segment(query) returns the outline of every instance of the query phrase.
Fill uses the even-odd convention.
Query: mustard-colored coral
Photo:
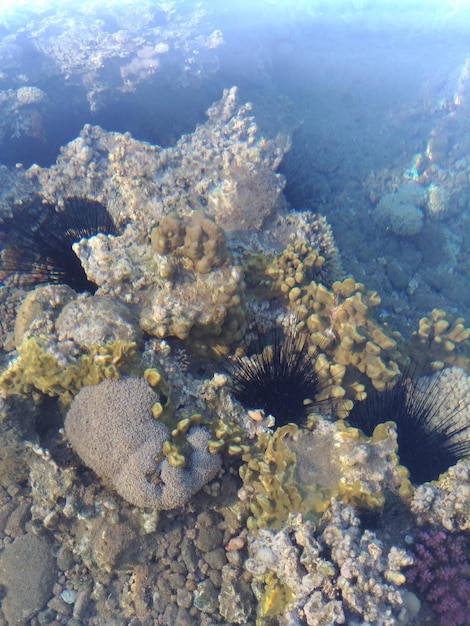
[[[266,620],[278,617],[284,614],[286,609],[295,598],[295,592],[286,583],[282,583],[273,572],[269,572],[264,578],[264,589],[257,606],[257,617],[256,626],[262,626],[267,624]]]
[[[116,379],[121,376],[121,372],[130,370],[135,363],[135,352],[136,344],[118,341],[100,346],[94,345],[84,354],[77,358],[75,362],[65,367],[58,362],[55,357],[45,350],[46,342],[38,338],[31,338],[24,341],[18,349],[18,356],[0,376],[0,389],[7,395],[31,396],[35,402],[39,401],[42,395],[57,397],[62,407],[67,407],[78,391],[85,385],[94,385],[105,379]]]
[[[171,428],[171,424],[170,422],[173,416],[173,409],[168,386],[165,380],[157,369],[153,368],[148,368],[143,372],[143,377],[150,386],[158,393],[159,399],[152,408],[153,417],[162,421]]]
[[[325,259],[320,255],[318,251],[303,241],[299,241],[292,244],[287,245],[279,257],[266,269],[266,274],[274,281],[274,288],[287,295],[289,300],[293,301],[296,299],[292,292],[296,293],[300,288],[309,284],[314,278],[318,278],[319,272],[324,263]]]
[[[158,226],[151,231],[151,245],[161,255],[172,254],[189,259],[192,263],[196,272],[206,274],[214,268],[223,265],[230,258],[225,246],[225,233],[215,222],[200,211],[195,211],[191,215],[181,218],[174,213],[163,217]]]
[[[372,310],[380,304],[380,298],[376,292],[365,290],[364,286],[350,278],[334,282],[330,289],[319,281],[324,260],[320,253],[302,240],[288,245],[278,257],[262,259],[250,257],[247,261],[255,264],[259,277],[258,283],[264,289],[283,294],[287,305],[294,313],[298,321],[298,331],[306,331],[311,353],[318,352],[315,367],[322,384],[321,400],[329,398],[337,416],[345,418],[356,400],[363,400],[369,383],[378,390],[383,390],[393,385],[400,374],[399,363],[403,360],[397,346],[401,334],[391,332],[386,325],[380,325],[373,319]]]
[[[420,319],[417,330],[405,344],[404,348],[412,361],[422,372],[439,370],[446,366],[451,365],[460,367],[470,372],[469,345],[470,329],[465,327],[463,318],[454,319],[444,311],[439,309],[433,309],[429,315]]]
[[[400,373],[399,368],[394,358],[399,357],[396,340],[399,334],[392,334],[385,326],[380,327],[372,317],[371,310],[381,302],[376,292],[366,291],[363,285],[350,278],[333,283],[331,290],[318,283],[312,281],[300,298],[297,313],[302,318],[309,332],[310,341],[327,355],[332,363],[346,367],[343,384],[348,392],[348,385],[358,380],[358,372],[366,377],[362,381],[369,379],[376,390],[384,390],[396,381]],[[358,399],[354,393],[353,398]]]
[[[394,490],[403,498],[410,497],[412,489],[406,469],[400,466],[397,454],[396,434],[391,423],[377,426],[371,438],[365,437],[359,430],[348,426],[342,420],[332,423],[319,418],[311,430],[300,428],[291,423],[276,430],[260,433],[256,442],[242,457],[244,464],[239,468],[251,514],[247,521],[248,528],[281,528],[288,518],[289,513],[300,513],[304,516],[318,518],[327,508],[333,497],[341,498],[346,503],[369,511],[383,507],[385,490]]]
[[[140,314],[140,326],[146,332],[160,338],[172,336],[187,341],[190,348],[202,356],[210,356],[214,342],[229,345],[242,339],[246,330],[246,321],[244,301],[245,284],[242,269],[232,264],[231,256],[225,249],[225,234],[221,228],[201,212],[196,212],[188,216],[181,218],[171,215],[166,216],[152,232],[152,246],[161,257],[159,263],[160,269],[164,268],[165,278],[147,290],[143,299]]]

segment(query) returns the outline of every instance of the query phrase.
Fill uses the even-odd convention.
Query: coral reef
[[[342,508],[335,504],[326,512],[317,529],[299,514],[291,515],[285,527],[277,532],[262,528],[248,539],[249,558],[245,564],[246,568],[262,585],[258,616],[261,620],[276,616],[280,624],[305,623],[311,626],[328,626],[332,624],[361,624],[368,623],[389,625],[406,624],[413,615],[408,610],[404,601],[404,595],[399,588],[406,581],[402,569],[412,561],[403,550],[392,548],[387,552],[380,540],[370,531],[361,531],[358,520],[351,507]]]
[[[133,139],[130,133],[107,132],[97,126],[85,125],[79,136],[63,147],[55,165],[50,168],[42,168],[36,165],[29,168],[27,176],[38,184],[46,199],[52,201],[67,195],[85,196],[113,204],[121,220],[130,219],[136,228],[147,236],[150,231],[162,217],[176,212],[180,218],[192,209],[204,211],[226,230],[233,228],[246,230],[258,227],[262,220],[285,205],[282,197],[283,177],[274,171],[287,148],[287,140],[283,135],[271,140],[263,138],[250,112],[250,104],[238,105],[237,88],[224,90],[222,99],[209,108],[207,122],[198,126],[193,133],[181,137],[174,147],[164,148]],[[219,201],[209,202],[210,194],[215,194]],[[245,178],[250,176],[250,186],[244,187]]]
[[[251,514],[247,521],[248,528],[282,528],[290,512],[296,512],[315,517],[325,511],[334,496],[346,503],[367,510],[376,510],[381,508],[384,502],[384,490],[399,492],[402,497],[409,497],[411,489],[406,470],[398,464],[396,434],[391,423],[377,427],[371,438],[366,438],[356,429],[346,427],[342,421],[332,423],[320,418],[311,430],[301,429],[292,424],[258,434],[256,443],[241,457],[245,464],[240,467],[240,475],[243,481],[242,500],[248,503]]]
[[[113,31],[106,27],[107,20],[93,10],[82,12],[81,7],[61,8],[49,13],[41,11],[31,21],[30,29],[23,33],[23,38],[41,58],[41,84],[56,82],[60,74],[83,88],[92,111],[97,111],[115,98],[118,93],[135,91],[138,85],[156,77],[162,90],[172,79],[184,85],[198,82],[218,68],[218,59],[216,49],[224,43],[220,31],[211,29],[204,18],[204,12],[200,7],[180,13],[163,4],[153,7],[147,2],[140,2],[138,7],[121,6],[111,14],[116,24]],[[24,41],[17,38],[21,54],[25,54],[22,49]]]
[[[468,617],[470,609],[470,581],[469,542],[467,537],[462,534],[454,534],[434,528],[420,531],[414,539],[411,551],[413,558],[413,563],[406,573],[406,579],[430,605],[438,617],[438,626],[462,626],[468,623]]]
[[[274,172],[286,146],[285,139],[267,140],[261,138],[248,105],[238,106],[236,88],[225,91],[222,100],[209,109],[207,122],[179,140],[175,147],[164,149],[134,140],[129,134],[107,133],[98,127],[86,126],[78,138],[64,148],[55,165],[47,170],[33,165],[27,173],[49,201],[56,202],[73,192],[107,203],[116,219],[129,221],[122,235],[115,237],[101,234],[74,244],[73,249],[85,270],[88,280],[99,287],[99,295],[109,295],[127,306],[132,304],[143,331],[161,338],[172,336],[189,340],[193,347],[204,354],[208,353],[211,337],[220,337],[221,343],[229,344],[242,338],[245,332],[244,289],[243,273],[226,251],[223,227],[252,228],[282,207],[282,177]],[[174,248],[164,231],[172,226],[172,219],[180,221],[184,240]],[[221,209],[207,200],[215,189],[224,201]],[[81,315],[85,315],[91,301],[83,301]],[[250,186],[242,185],[245,176],[250,176]],[[147,241],[152,232],[153,250]],[[266,205],[257,211],[256,203]],[[258,222],[251,224],[254,215]],[[221,191],[223,185],[231,187]]]
[[[102,478],[106,479],[125,500],[139,507],[149,507],[166,510],[182,506],[198,491],[215,477],[221,466],[220,457],[207,451],[208,432],[203,426],[193,426],[186,432],[186,463],[184,467],[173,467],[163,455],[163,447],[169,436],[167,426],[153,416],[153,407],[159,404],[159,397],[143,379],[124,378],[118,381],[108,380],[94,386],[84,386],[74,399],[67,414],[65,422],[65,434],[82,461]]]

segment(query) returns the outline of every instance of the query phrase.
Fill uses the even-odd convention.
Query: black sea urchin
[[[32,286],[41,283],[65,283],[78,292],[88,291],[93,294],[96,290],[96,285],[88,280],[80,261],[72,249],[73,244],[83,238],[88,238],[98,233],[117,234],[116,224],[104,205],[96,201],[80,197],[69,197],[64,199],[63,208],[57,209],[52,203],[45,203],[37,196],[29,205],[23,208],[21,213],[3,222],[0,227],[4,242],[0,266],[1,271],[8,275],[15,274],[19,275],[21,284]]]
[[[439,475],[460,460],[470,454],[470,424],[463,424],[456,418],[465,407],[457,404],[454,408],[448,409],[440,385],[442,372],[431,378],[412,379],[406,374],[402,375],[393,388],[383,392],[373,391],[369,392],[365,400],[355,404],[348,417],[348,422],[353,426],[361,429],[367,436],[371,435],[376,425],[389,421],[395,421],[397,432],[399,462],[408,469],[411,481],[415,484],[419,484],[437,479]]]
[[[285,330],[276,324],[269,330],[256,328],[256,338],[253,343],[253,353],[247,356],[235,357],[230,366],[231,390],[240,403],[250,409],[263,409],[266,415],[271,415],[275,418],[277,427],[292,422],[302,422],[319,407],[320,401],[315,400],[325,386],[315,369],[316,354],[309,355],[305,335],[297,333],[295,322],[289,322]]]

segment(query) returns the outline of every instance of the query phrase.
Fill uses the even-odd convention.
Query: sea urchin
[[[292,422],[303,422],[313,411],[317,410],[320,402],[316,399],[325,386],[315,368],[316,353],[310,355],[304,334],[297,333],[295,321],[290,320],[285,328],[275,324],[269,331],[255,326],[256,337],[253,343],[253,353],[248,356],[237,356],[233,359],[229,368],[231,379],[231,389],[236,399],[248,409],[263,409],[266,415],[271,415],[275,418],[277,427]]]
[[[21,285],[34,285],[40,283],[62,283],[67,284],[78,292],[88,291],[93,294],[96,290],[96,285],[89,281],[79,259],[71,248],[73,244],[83,238],[88,238],[98,233],[117,234],[116,224],[104,205],[96,201],[79,197],[69,197],[64,199],[63,208],[57,209],[54,204],[42,202],[41,197],[35,197],[31,203],[22,208],[21,213],[3,222],[0,229],[6,241],[1,256],[0,269],[7,275],[15,274],[20,276]]]
[[[348,417],[348,422],[353,426],[361,429],[367,436],[371,436],[376,425],[389,421],[395,422],[397,431],[398,453],[401,464],[408,468],[411,482],[419,484],[437,479],[440,475],[459,460],[470,454],[470,424],[463,423],[457,417],[465,407],[459,404],[449,409],[440,384],[443,371],[431,377],[412,378],[406,373],[401,376],[393,388],[382,392],[371,390],[364,401],[356,403]]]

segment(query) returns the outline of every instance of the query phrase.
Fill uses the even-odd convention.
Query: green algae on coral
[[[45,350],[46,342],[39,337],[33,337],[23,341],[18,350],[18,355],[0,377],[0,390],[7,395],[17,395],[32,398],[34,402],[39,402],[42,396],[57,397],[62,408],[66,408],[81,388],[86,385],[94,385],[105,379],[118,379],[123,372],[130,372],[136,364],[136,344],[132,342],[127,343],[120,340],[102,345],[92,345],[86,353],[78,357],[75,362],[63,367],[54,356]]]
[[[264,528],[281,529],[291,513],[300,513],[308,519],[316,520],[326,510],[333,498],[339,498],[345,503],[366,510],[376,510],[383,507],[385,490],[394,490],[400,497],[408,498],[412,491],[406,469],[400,466],[397,454],[396,434],[391,423],[377,426],[371,438],[366,437],[357,429],[349,427],[341,420],[334,423],[319,418],[311,430],[289,424],[273,431],[259,432],[257,440],[242,457],[244,464],[239,468],[251,515],[246,522],[249,529]]]

